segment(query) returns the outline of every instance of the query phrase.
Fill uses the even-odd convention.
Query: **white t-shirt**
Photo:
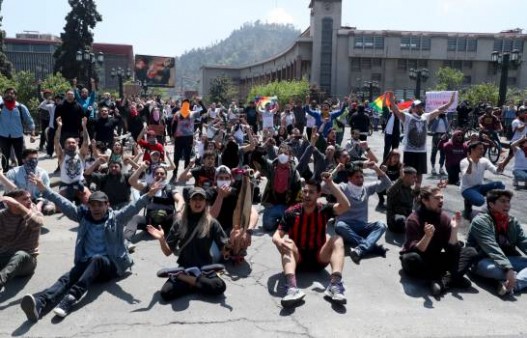
[[[424,113],[420,116],[404,112],[402,113],[405,115],[404,126],[404,151],[407,152],[422,153],[426,153],[427,125],[429,121],[429,117],[431,113]]]
[[[314,117],[306,113],[306,127],[309,128],[313,128],[315,126],[316,122],[316,121]]]
[[[511,141],[512,142],[513,142],[522,138],[525,134],[526,136],[527,128],[524,128],[522,131],[516,130],[513,135]],[[512,122],[511,126],[512,130],[514,130],[519,127],[521,127],[525,125],[521,120],[517,119],[516,119]]]
[[[497,169],[490,161],[490,160],[482,156],[477,163],[473,163],[472,166],[471,174],[466,174],[469,164],[468,159],[464,158],[460,163],[461,174],[461,178],[460,191],[462,192],[467,189],[483,183],[484,175],[485,171],[488,170],[495,174],[498,174]]]

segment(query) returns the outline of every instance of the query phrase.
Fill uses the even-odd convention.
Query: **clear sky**
[[[302,31],[309,26],[309,0],[126,0],[97,0],[97,8],[104,20],[96,26],[94,38],[96,42],[132,44],[136,54],[177,56],[192,48],[205,47],[228,37],[233,30],[238,28],[244,23],[259,20],[266,22],[290,23]],[[342,24],[360,29],[393,30],[482,32],[495,33],[505,29],[522,28],[527,30],[527,0],[343,0],[343,17]],[[9,37],[26,30],[60,35],[65,23],[64,19],[70,8],[67,0],[4,0],[2,8],[3,27]]]

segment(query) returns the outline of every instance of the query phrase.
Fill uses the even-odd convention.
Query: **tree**
[[[13,68],[11,62],[8,61],[7,57],[4,52],[5,47],[4,45],[5,31],[2,30],[1,27],[3,17],[1,15],[0,18],[0,73],[10,79],[12,78],[12,72]],[[0,0],[0,12],[1,10],[3,0]]]
[[[237,98],[238,94],[238,90],[237,89],[230,78],[225,75],[220,75],[212,80],[209,92],[209,100],[216,102],[216,101],[220,102],[225,103]]]
[[[482,84],[474,85],[470,87],[462,93],[462,100],[468,100],[472,105],[476,105],[480,103],[489,103],[493,105],[497,105],[499,93],[498,88],[495,84],[487,83]]]
[[[44,80],[41,85],[42,90],[51,90],[53,94],[65,94],[67,90],[71,89],[72,87],[70,83],[63,77],[61,73],[57,73],[55,74],[51,74],[46,78]]]
[[[71,10],[66,17],[66,23],[64,27],[64,33],[60,33],[62,42],[58,47],[54,54],[55,62],[54,72],[61,72],[66,79],[70,79],[87,73],[86,64],[77,62],[76,55],[78,50],[90,50],[93,42],[93,34],[91,30],[95,27],[97,23],[102,21],[102,16],[97,12],[96,7],[95,0],[68,0]],[[86,77],[80,80],[88,81]]]
[[[437,84],[435,90],[441,91],[450,90],[458,90],[462,83],[463,83],[464,75],[461,71],[448,67],[442,67],[436,72]]]
[[[278,81],[270,83],[265,85],[261,85],[252,87],[249,93],[247,100],[249,101],[254,99],[259,96],[277,96],[280,106],[290,103],[291,100],[300,99],[303,101],[310,92],[310,88],[309,83],[305,80],[301,80],[299,81]]]

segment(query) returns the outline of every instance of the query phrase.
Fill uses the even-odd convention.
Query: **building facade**
[[[41,34],[37,32],[24,32],[26,33],[16,34],[16,38],[5,38],[4,42],[6,55],[16,71],[27,71],[35,74],[35,80],[43,79],[53,72],[55,62],[53,55],[56,49],[61,42],[58,37],[48,34]],[[111,76],[112,69],[120,67],[125,70],[128,69],[133,70],[134,55],[133,52],[133,46],[120,44],[93,43],[92,47],[95,54],[102,52],[104,56],[104,61],[101,65],[94,66],[99,79],[99,88],[118,90],[118,78]]]
[[[431,77],[421,85],[422,92],[436,84],[435,73],[442,67],[447,66],[462,71],[464,75],[463,87],[486,82],[498,83],[500,73],[497,65],[490,60],[492,51],[510,52],[516,49],[525,56],[527,35],[518,30],[496,33],[461,33],[375,30],[359,30],[353,27],[345,27],[341,26],[342,10],[342,0],[311,0],[309,6],[311,13],[310,27],[302,33],[290,48],[268,60],[240,68],[207,66],[202,67],[202,77],[200,83],[200,93],[204,95],[208,94],[211,82],[216,76],[225,75],[231,77],[234,83],[239,86],[240,97],[245,97],[253,85],[267,83],[273,81],[306,79],[311,83],[333,96],[345,96],[353,92],[368,97],[370,89],[376,94],[388,90],[393,90],[399,98],[414,98],[415,80],[409,79],[409,70],[426,68]],[[527,87],[527,67],[509,68],[508,85],[523,88]]]

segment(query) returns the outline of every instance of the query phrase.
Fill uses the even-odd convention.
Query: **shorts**
[[[297,263],[297,270],[304,271],[319,271],[325,269],[329,262],[322,262],[320,258],[320,250],[314,251],[316,250],[304,250],[299,252],[299,260]]]
[[[414,168],[415,169],[416,169],[418,175],[425,174],[427,173],[427,156],[426,152],[421,153],[413,152],[404,152],[404,159],[403,161],[405,166],[409,166]]]

